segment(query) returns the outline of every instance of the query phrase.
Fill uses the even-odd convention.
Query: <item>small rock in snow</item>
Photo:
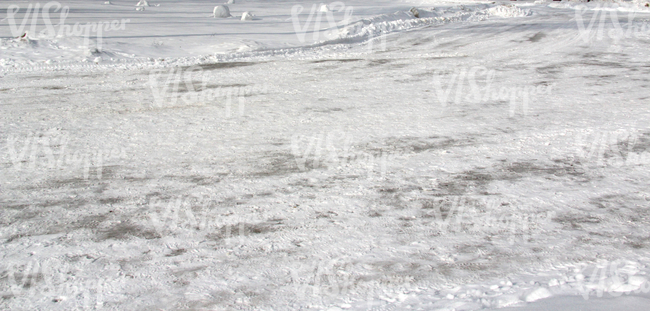
[[[414,7],[413,6],[410,10],[410,12],[415,16],[413,17],[419,18],[420,14],[419,16],[419,11]]]

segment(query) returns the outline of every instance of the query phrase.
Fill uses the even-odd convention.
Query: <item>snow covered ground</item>
[[[50,20],[34,13],[36,2],[12,1],[0,3],[0,309],[15,310],[561,310],[647,310],[650,303],[650,173],[649,83],[650,9],[642,2],[602,2],[350,1],[329,3],[326,10],[317,1],[238,1],[228,5],[232,18],[214,18],[215,1],[148,1],[148,6],[136,6],[137,1],[39,2],[39,9],[49,4]],[[243,12],[252,12],[252,20],[241,20]]]

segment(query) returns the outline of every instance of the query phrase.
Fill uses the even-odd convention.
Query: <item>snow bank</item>
[[[230,13],[229,7],[225,5],[219,5],[215,7],[213,11],[213,17],[218,18],[225,18],[233,16]]]
[[[458,22],[476,22],[481,21],[493,16],[506,18],[515,17],[523,17],[532,15],[532,11],[519,8],[513,5],[499,5],[495,6],[477,5],[474,6],[466,5],[453,6],[455,7],[425,9],[421,8],[413,8],[416,10],[401,11],[388,15],[381,15],[368,19],[364,19],[343,27],[339,31],[339,37],[331,42],[335,43],[340,42],[361,41],[367,38],[378,37],[389,33],[407,30],[431,25]],[[418,13],[416,18],[414,11]]]

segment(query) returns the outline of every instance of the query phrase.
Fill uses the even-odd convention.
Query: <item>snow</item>
[[[224,5],[217,5],[219,6],[215,6],[213,10],[213,16],[216,18],[224,18],[231,17],[230,11],[228,6]]]
[[[113,0],[110,6],[101,1],[71,1],[48,7],[51,20],[31,12],[26,2],[0,4],[0,279],[0,309],[15,310],[158,310],[576,310],[646,310],[650,302],[650,194],[647,189],[650,142],[647,69],[650,11],[642,2],[438,1],[352,1],[323,3],[315,1],[232,1],[228,13],[242,18],[215,18],[215,1],[162,1],[135,12],[134,1]]]

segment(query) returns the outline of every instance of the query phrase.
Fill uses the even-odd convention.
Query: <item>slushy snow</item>
[[[302,310],[587,310],[646,311],[650,302],[650,170],[650,111],[648,107],[648,46],[650,11],[643,2],[509,1],[355,0],[323,4],[318,1],[246,0],[230,8],[243,20],[260,22],[243,22],[217,1],[167,0],[136,13],[132,0],[103,5],[104,1],[69,1],[68,34],[47,36],[42,16],[25,18],[28,4],[19,1],[15,17],[0,18],[0,310]],[[97,33],[97,22],[108,26]]]

